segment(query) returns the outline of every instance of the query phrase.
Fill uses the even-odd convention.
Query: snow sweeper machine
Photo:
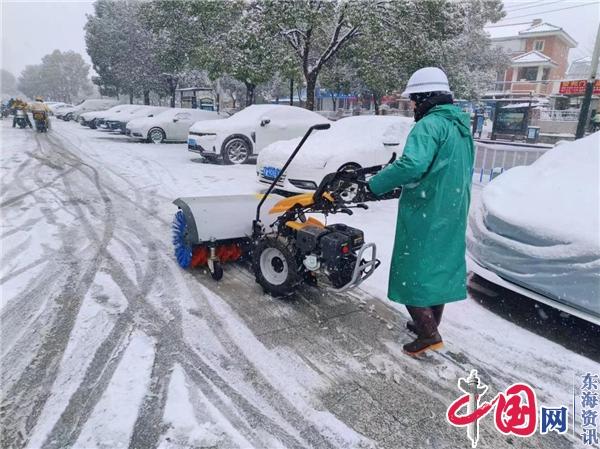
[[[381,263],[376,256],[376,244],[365,242],[362,230],[341,224],[326,225],[311,215],[316,214],[330,215],[338,213],[353,214],[352,209],[369,209],[365,202],[399,197],[400,189],[382,197],[375,198],[367,189],[367,178],[383,169],[383,165],[357,169],[342,169],[326,175],[314,193],[307,193],[287,197],[274,193],[281,177],[312,132],[329,128],[330,124],[317,124],[308,130],[264,194],[188,197],[175,199],[174,203],[178,208],[173,221],[173,240],[177,261],[183,269],[207,266],[213,278],[219,281],[223,275],[222,264],[243,259],[250,261],[257,281],[266,293],[280,297],[292,294],[299,285],[305,282],[314,285],[322,281],[331,289],[340,292],[355,288],[371,275]],[[271,224],[264,224],[261,218],[262,207],[269,207],[269,214],[273,219]]]

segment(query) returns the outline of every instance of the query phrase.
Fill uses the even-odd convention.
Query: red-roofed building
[[[568,65],[568,58],[569,50],[577,46],[577,42],[565,31],[559,27],[537,19],[532,22],[528,22],[507,26],[491,26],[486,29],[490,36],[493,46],[500,47],[511,56],[511,66],[503,73],[498,74],[496,89],[495,93],[505,96],[519,96],[533,94],[537,96],[545,96],[558,92],[559,81],[565,78]]]

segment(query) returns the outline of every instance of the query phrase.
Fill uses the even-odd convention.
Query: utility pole
[[[600,24],[597,31],[596,39],[591,61],[591,68],[589,77],[587,83],[584,98],[581,106],[578,124],[575,137],[577,139],[582,138],[585,132],[585,128],[589,113],[589,109],[593,92],[593,87],[596,81],[598,64],[600,52]]]

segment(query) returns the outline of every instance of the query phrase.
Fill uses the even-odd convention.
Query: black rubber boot
[[[403,345],[403,350],[408,354],[412,356],[416,356],[428,350],[435,350],[443,348],[443,342],[441,336],[437,331],[434,334],[428,337],[418,337],[413,341],[407,344]]]
[[[430,307],[419,307],[407,306],[408,311],[416,325],[418,338],[413,341],[403,346],[404,351],[410,355],[415,356],[430,349],[441,349],[443,346],[443,341],[437,329],[436,313],[434,315],[434,308]],[[440,318],[439,309],[437,311]]]
[[[438,327],[441,323],[441,321],[444,309],[444,304],[440,304],[442,305],[432,306],[431,308]],[[411,332],[416,333],[414,334],[419,334],[419,332],[416,326],[414,321],[410,320],[406,324],[407,329]]]

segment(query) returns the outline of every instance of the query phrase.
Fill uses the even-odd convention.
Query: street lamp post
[[[597,31],[595,44],[591,62],[591,68],[589,77],[586,86],[584,98],[581,106],[575,138],[578,139],[583,137],[585,133],[585,126],[587,122],[593,89],[597,75],[597,71],[600,51],[600,24]]]

